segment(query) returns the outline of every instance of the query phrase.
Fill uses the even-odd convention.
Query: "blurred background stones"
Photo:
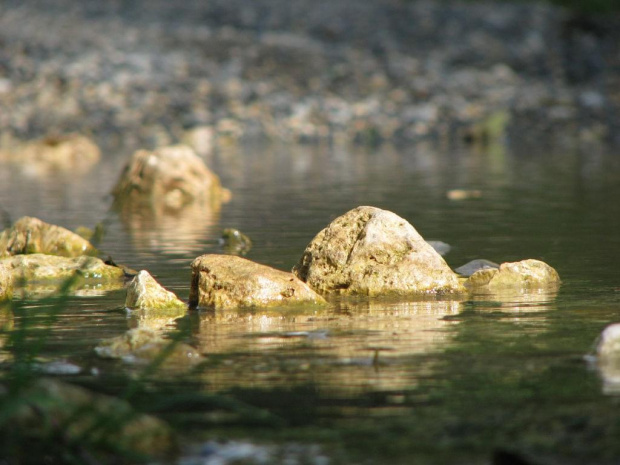
[[[614,16],[584,16],[543,3],[527,4],[498,3],[489,8],[485,4],[394,0],[353,1],[257,0],[186,1],[176,4],[163,1],[110,2],[53,0],[46,2],[4,2],[0,23],[0,134],[25,139],[75,131],[93,137],[104,149],[122,146],[150,148],[180,142],[191,143],[201,155],[219,144],[259,138],[301,141],[331,140],[372,144],[388,141],[404,142],[427,138],[485,140],[481,132],[490,116],[504,111],[503,128],[492,127],[492,134],[519,134],[519,143],[539,143],[537,135],[543,133],[566,143],[618,142],[620,91],[619,62],[620,28]]]

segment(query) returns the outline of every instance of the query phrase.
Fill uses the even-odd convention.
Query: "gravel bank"
[[[329,139],[348,142],[412,141],[422,138],[478,137],[480,128],[499,114],[510,121],[507,132],[524,140],[559,139],[620,143],[620,22],[619,18],[580,19],[553,7],[521,4],[451,3],[435,1],[359,0],[185,0],[180,6],[163,0],[109,1],[3,1],[0,22],[0,132],[22,138],[74,131],[90,134],[104,146],[126,145],[152,146],[183,140],[193,128],[200,137],[310,141]]]

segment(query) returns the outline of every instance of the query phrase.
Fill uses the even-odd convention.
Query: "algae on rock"
[[[293,269],[293,273],[317,292],[324,294],[365,295],[371,296],[394,295],[404,296],[411,295],[465,293],[464,289],[457,276],[440,256],[407,221],[392,212],[369,206],[360,206],[337,218],[324,229],[316,235],[307,247],[300,260]]]

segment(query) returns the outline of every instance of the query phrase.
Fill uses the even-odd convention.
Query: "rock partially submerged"
[[[360,206],[334,220],[311,241],[300,260],[293,269],[293,273],[317,292],[325,294],[365,295],[371,296],[392,295],[448,294],[465,292],[456,274],[451,270],[443,259],[406,220],[391,212],[368,206]]]
[[[159,332],[148,328],[135,328],[129,330],[120,336],[103,340],[94,350],[102,358],[121,359],[128,363],[146,364],[162,357],[162,365],[169,368],[186,368],[193,365],[201,360],[200,354],[192,346],[164,338]]]
[[[179,300],[175,294],[162,287],[146,270],[142,270],[136,275],[128,285],[126,298],[125,307],[129,309],[158,310],[184,310],[188,307],[183,301]]]
[[[547,264],[541,261],[533,259],[523,260],[524,261],[502,263],[498,269],[494,268],[489,268],[481,269],[473,273],[465,282],[465,286],[471,289],[481,289],[493,292],[507,289],[522,290],[550,287],[557,287],[561,283],[560,278],[556,270]]]
[[[134,205],[166,208],[173,211],[182,209],[187,205],[195,203],[218,205],[230,197],[230,192],[222,187],[218,176],[211,172],[200,158],[187,146],[180,145],[160,148],[154,151],[139,150],[134,153],[131,159],[124,169],[112,193],[115,198],[115,204],[120,207]]]
[[[206,254],[195,259],[192,263],[192,279],[189,300],[190,307],[200,307],[220,309],[228,309],[240,307],[263,307],[284,306],[298,304],[325,304],[325,300],[291,273],[284,272],[240,257],[229,255]]]
[[[74,233],[62,227],[46,223],[36,218],[26,216],[21,218],[10,228],[3,231],[0,235],[0,257],[12,256],[22,254],[33,254],[37,253],[70,257],[76,257],[87,254],[95,254],[96,250],[89,241]]]
[[[77,276],[81,278],[102,281],[123,279],[125,274],[122,268],[105,264],[100,258],[89,256],[65,257],[36,253],[25,255],[17,255],[0,259],[0,270],[4,270],[13,276],[14,281],[19,279],[28,281],[35,280],[41,281],[62,280]]]

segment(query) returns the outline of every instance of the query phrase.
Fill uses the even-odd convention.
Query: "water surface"
[[[336,217],[357,206],[370,205],[391,210],[411,222],[426,239],[441,240],[453,246],[444,259],[454,268],[479,257],[500,263],[534,257],[555,266],[564,282],[559,290],[525,294],[479,295],[463,300],[390,301],[366,299],[335,301],[327,308],[194,312],[171,327],[205,356],[205,362],[192,372],[164,369],[151,382],[150,393],[212,394],[233,403],[224,408],[184,406],[160,414],[177,426],[189,445],[215,437],[236,437],[272,443],[306,441],[321,444],[335,463],[367,460],[373,463],[488,463],[508,451],[535,463],[616,463],[620,458],[620,422],[617,415],[618,399],[583,358],[606,323],[620,321],[620,158],[603,150],[515,153],[497,146],[484,150],[418,144],[407,148],[375,148],[324,146],[275,146],[229,147],[205,158],[234,196],[218,210],[197,209],[170,217],[122,216],[110,210],[110,192],[126,159],[126,154],[108,154],[91,170],[80,175],[57,173],[40,174],[7,164],[0,169],[0,204],[10,220],[27,214],[71,229],[104,221],[106,234],[99,248],[127,267],[148,270],[159,282],[185,300],[189,295],[190,262],[201,253],[222,252],[216,242],[224,227],[238,228],[254,240],[248,258],[286,271],[292,268],[313,236]],[[124,311],[124,289],[94,288],[72,295],[55,319],[42,357],[73,362],[84,368],[82,375],[66,378],[104,391],[122,391],[124,376],[141,370],[127,364],[98,359],[92,351],[99,339],[119,335],[134,324]],[[14,318],[39,318],[52,303],[26,293],[15,296],[21,310]],[[480,190],[481,197],[453,202],[445,193],[454,188]]]

